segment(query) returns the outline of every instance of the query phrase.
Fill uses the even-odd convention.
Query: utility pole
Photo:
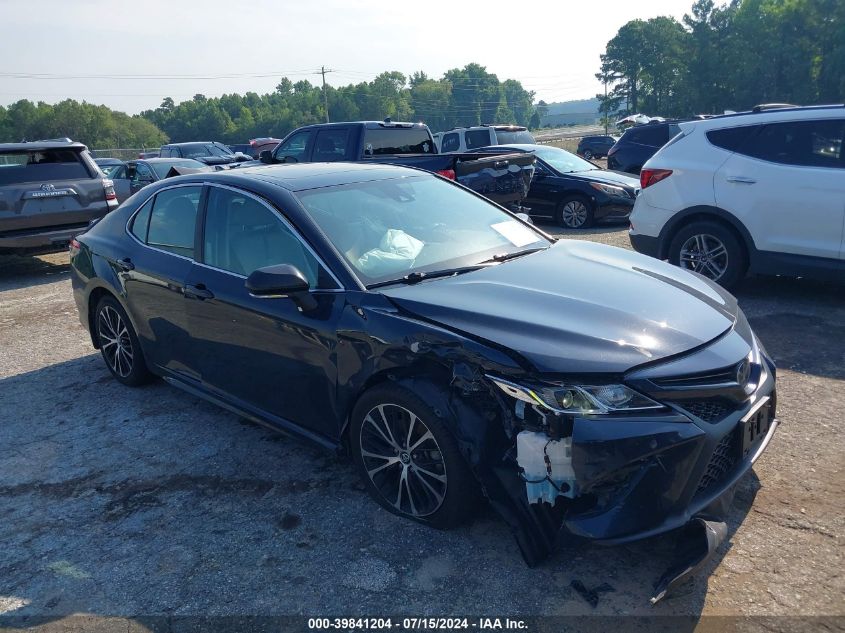
[[[322,74],[322,87],[324,99],[324,104],[326,116],[326,123],[330,123],[329,117],[328,102],[327,95],[327,91],[325,77],[326,73],[335,72],[331,69],[327,70],[324,66],[321,66],[321,71],[315,74]]]
[[[604,102],[603,104],[605,112],[604,111],[605,129],[605,136],[608,136],[609,111],[607,97],[607,74],[604,77]]]

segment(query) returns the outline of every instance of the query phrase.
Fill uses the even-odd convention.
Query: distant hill
[[[582,125],[595,123],[600,117],[598,112],[599,106],[599,101],[594,98],[590,99],[578,100],[552,103],[547,104],[548,114],[541,119],[541,127],[554,127],[564,125]]]

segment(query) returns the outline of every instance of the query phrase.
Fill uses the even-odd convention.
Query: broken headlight
[[[622,384],[595,385],[551,384],[523,385],[489,375],[487,377],[505,393],[513,398],[538,406],[556,413],[585,414],[606,414],[619,412],[664,409],[663,405]]]

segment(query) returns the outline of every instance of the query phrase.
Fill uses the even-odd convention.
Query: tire
[[[462,524],[474,514],[479,496],[478,484],[459,450],[455,438],[434,410],[409,389],[387,382],[372,388],[361,397],[353,410],[350,428],[350,443],[354,460],[368,491],[381,506],[393,513],[437,528],[446,529]]]
[[[98,303],[95,311],[93,324],[103,358],[111,374],[124,385],[135,387],[150,382],[153,378],[145,362],[136,333],[126,313],[117,300],[110,296],[104,296]]]
[[[569,229],[582,229],[590,227],[594,222],[594,210],[591,202],[583,196],[575,195],[564,198],[558,206],[556,217],[557,222],[561,227]]]
[[[715,222],[702,221],[694,223],[681,229],[674,235],[669,248],[669,261],[676,266],[699,273],[727,288],[735,286],[745,275],[748,265],[745,250],[741,242],[732,231],[723,225]]]
[[[594,157],[593,152],[588,149],[584,151],[583,156],[585,159],[590,160]]]

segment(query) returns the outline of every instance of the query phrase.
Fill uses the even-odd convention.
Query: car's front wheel
[[[393,513],[440,528],[454,527],[472,516],[478,496],[477,483],[459,450],[455,439],[435,410],[411,391],[392,383],[375,386],[363,395],[354,408],[350,429],[350,444],[357,467],[370,493],[379,504]]]
[[[136,334],[128,317],[120,304],[112,296],[104,296],[97,305],[93,322],[101,353],[111,374],[120,382],[129,386],[138,386],[149,382],[153,377],[145,363]]]
[[[679,267],[699,273],[727,288],[732,287],[743,278],[747,269],[747,261],[741,244],[732,231],[717,223],[711,222],[697,222],[681,229],[674,237],[669,247],[669,261]]]
[[[584,151],[583,155],[585,159],[590,160],[592,159],[594,155],[592,151],[588,149]]]
[[[558,224],[564,228],[573,229],[577,229],[588,228],[593,224],[594,216],[592,205],[587,199],[581,196],[570,196],[560,202],[557,212],[557,218]]]

